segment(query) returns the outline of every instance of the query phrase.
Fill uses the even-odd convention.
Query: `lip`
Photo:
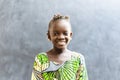
[[[57,41],[57,44],[61,45],[65,45],[66,42],[64,41]]]
[[[66,42],[66,40],[58,40],[55,42]]]

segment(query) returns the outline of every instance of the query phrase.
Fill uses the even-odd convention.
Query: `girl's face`
[[[48,36],[49,40],[53,43],[54,48],[63,49],[67,48],[67,46],[69,43],[71,39],[72,35],[71,27],[70,23],[65,20],[58,20],[56,21],[51,25],[49,29]]]

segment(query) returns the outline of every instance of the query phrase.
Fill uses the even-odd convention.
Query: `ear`
[[[71,31],[70,36],[72,40],[72,37],[73,33]]]
[[[47,34],[48,40],[51,40],[49,30]]]

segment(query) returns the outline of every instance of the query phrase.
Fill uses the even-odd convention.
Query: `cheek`
[[[69,41],[71,40],[71,37],[67,37],[66,40]]]
[[[56,42],[56,38],[55,37],[51,37],[51,42],[54,43]]]

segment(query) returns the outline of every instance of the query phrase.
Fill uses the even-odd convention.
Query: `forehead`
[[[71,31],[71,25],[68,21],[64,20],[58,20],[54,22],[51,26],[50,30],[55,31],[62,31],[60,30],[65,31]]]

